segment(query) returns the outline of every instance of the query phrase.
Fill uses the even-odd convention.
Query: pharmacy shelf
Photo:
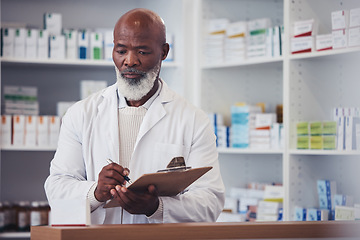
[[[221,154],[283,154],[283,150],[279,150],[271,149],[265,150],[249,149],[231,148],[218,148],[218,153]]]
[[[1,151],[55,151],[56,149],[56,147],[50,147],[52,146],[47,147],[29,146],[2,146],[1,149]]]
[[[243,66],[260,64],[275,62],[279,62],[283,61],[284,58],[281,56],[282,57],[266,58],[258,58],[247,60],[236,62],[225,62],[219,63],[205,64],[201,67],[205,70],[206,69],[208,69],[222,68],[233,67]]]
[[[16,239],[21,238],[30,238],[30,232],[3,232],[5,233],[0,233],[0,239],[3,238],[12,238]]]
[[[292,60],[299,59],[312,58],[316,57],[329,56],[343,54],[358,52],[360,53],[360,47],[351,47],[353,48],[348,47],[350,48],[338,49],[328,50],[317,52],[302,53],[298,54],[293,54],[289,56],[289,59]]]
[[[289,153],[293,155],[327,155],[325,156],[331,155],[336,156],[334,155],[347,156],[345,155],[351,156],[355,156],[359,155],[360,157],[360,151],[348,151],[330,150],[290,150]]]
[[[97,60],[83,59],[85,60],[78,59],[74,60],[64,59],[36,59],[14,58],[6,58],[2,57],[1,59],[1,63],[12,64],[24,64],[45,65],[54,65],[75,66],[89,66],[110,67],[114,67],[114,65],[113,61],[103,60]],[[164,61],[162,65],[162,67],[177,67],[177,63],[175,62],[170,62]]]

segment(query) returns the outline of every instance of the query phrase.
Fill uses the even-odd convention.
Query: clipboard
[[[158,196],[174,196],[186,189],[190,185],[199,178],[211,169],[213,167],[202,167],[200,168],[195,168],[187,169],[180,171],[173,171],[159,172],[147,174],[143,175],[126,188],[130,190],[137,192],[143,192],[147,191],[149,185],[155,185],[158,192]],[[103,208],[110,208],[119,206],[116,201],[110,200]]]

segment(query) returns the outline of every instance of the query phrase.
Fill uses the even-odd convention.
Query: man
[[[117,83],[73,105],[63,118],[57,150],[51,163],[50,174],[45,183],[45,189],[51,207],[52,200],[57,199],[88,198],[91,204],[91,218],[93,224],[130,223],[158,223],[198,221],[215,221],[223,208],[224,200],[224,188],[220,174],[214,135],[208,118],[206,114],[188,103],[169,88],[159,77],[161,63],[167,56],[169,48],[165,38],[165,26],[161,18],[152,11],[144,9],[134,9],[123,15],[116,24],[114,30],[114,40],[113,59],[116,66]],[[136,193],[126,188],[126,182],[123,176],[129,176],[133,181],[145,173],[152,173],[165,168],[172,158],[181,156],[185,159],[186,166],[196,167],[213,166],[211,170],[196,181],[185,191],[173,197],[158,197],[155,185],[149,185],[147,193]],[[103,208],[106,202],[112,198],[122,207]],[[106,159],[110,159],[116,163],[108,164]]]

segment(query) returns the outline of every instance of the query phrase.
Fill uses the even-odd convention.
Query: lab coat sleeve
[[[50,174],[45,183],[45,191],[51,207],[52,200],[58,199],[72,199],[79,198],[86,199],[89,190],[95,181],[89,181],[86,177],[86,171],[82,151],[82,120],[83,122],[82,114],[77,103],[69,109],[63,118],[59,138],[58,147],[50,166]]]
[[[215,136],[211,127],[209,119],[205,113],[201,112],[195,121],[191,146],[187,163],[188,166],[194,167],[212,166],[213,168],[208,172],[193,183],[185,192],[174,197],[162,197],[163,205],[163,222],[167,223],[176,222],[215,222],[224,206],[224,196],[225,190],[220,173],[218,161],[218,155],[216,147],[216,141]]]

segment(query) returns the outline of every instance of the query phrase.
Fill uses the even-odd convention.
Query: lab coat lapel
[[[151,105],[146,114],[141,125],[135,146],[134,151],[135,151],[138,144],[147,132],[151,129],[166,115],[166,111],[163,105],[173,100],[173,94],[169,89],[167,85],[164,81],[160,80],[162,84],[162,90],[161,90],[159,95],[154,101]]]
[[[102,103],[98,107],[98,126],[100,126],[99,132],[106,135],[109,142],[105,144],[108,148],[110,155],[109,157],[114,161],[118,163],[119,159],[119,138],[118,133],[119,135],[118,124],[118,103],[116,90],[116,86],[112,86],[105,91],[103,95],[104,99]],[[105,143],[100,143],[103,144]]]

